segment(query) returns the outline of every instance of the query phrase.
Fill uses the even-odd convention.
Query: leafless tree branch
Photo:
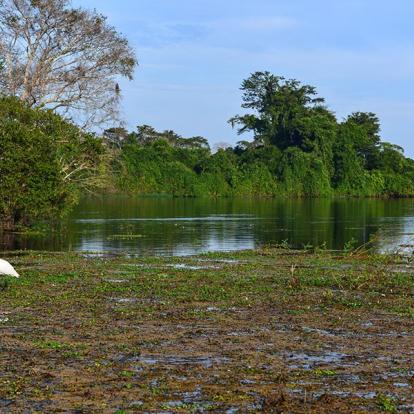
[[[95,11],[71,8],[70,0],[0,0],[0,56],[2,63],[0,70],[0,93],[18,97],[32,106],[51,108],[87,127],[117,119],[120,96],[118,84],[119,77],[132,78],[137,62],[135,55],[127,40],[106,22],[106,18]]]

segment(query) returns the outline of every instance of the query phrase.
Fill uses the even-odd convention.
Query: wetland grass
[[[296,251],[282,248],[265,248],[260,250],[210,254],[180,258],[132,258],[120,255],[99,256],[65,253],[10,252],[10,256],[22,275],[20,280],[10,280],[0,295],[0,413],[54,412],[103,413],[169,412],[173,413],[320,412],[409,412],[414,410],[414,335],[414,265],[408,257],[341,253]]]

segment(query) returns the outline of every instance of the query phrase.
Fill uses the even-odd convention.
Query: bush
[[[98,185],[104,174],[103,161],[105,152],[103,145],[92,136],[84,133],[52,112],[29,108],[16,99],[2,97],[0,104],[0,228],[12,230],[19,226],[30,226],[35,222],[45,220],[51,222],[67,213],[75,204],[80,191]]]

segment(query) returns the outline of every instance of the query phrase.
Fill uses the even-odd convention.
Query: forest
[[[113,160],[114,185],[117,190],[133,194],[166,194],[174,196],[198,197],[202,196],[215,197],[246,196],[263,197],[318,197],[333,196],[358,197],[402,197],[414,195],[414,161],[406,157],[401,147],[382,141],[380,134],[380,121],[374,113],[355,112],[342,121],[338,120],[313,87],[266,72],[256,72],[242,83],[242,107],[247,113],[233,117],[229,122],[240,134],[249,133],[254,139],[240,141],[233,147],[224,147],[212,152],[207,140],[202,137],[183,138],[173,131],[158,132],[148,125],[137,126],[136,131],[129,132],[122,128],[107,129],[104,135],[116,154]]]

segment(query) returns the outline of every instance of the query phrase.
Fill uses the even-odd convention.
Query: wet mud
[[[263,250],[182,258],[141,258],[118,255],[32,254],[9,254],[7,258],[24,271],[21,279],[7,281],[7,286],[0,293],[0,413],[258,413],[349,413],[414,412],[414,275],[407,257],[295,252],[268,248]]]

